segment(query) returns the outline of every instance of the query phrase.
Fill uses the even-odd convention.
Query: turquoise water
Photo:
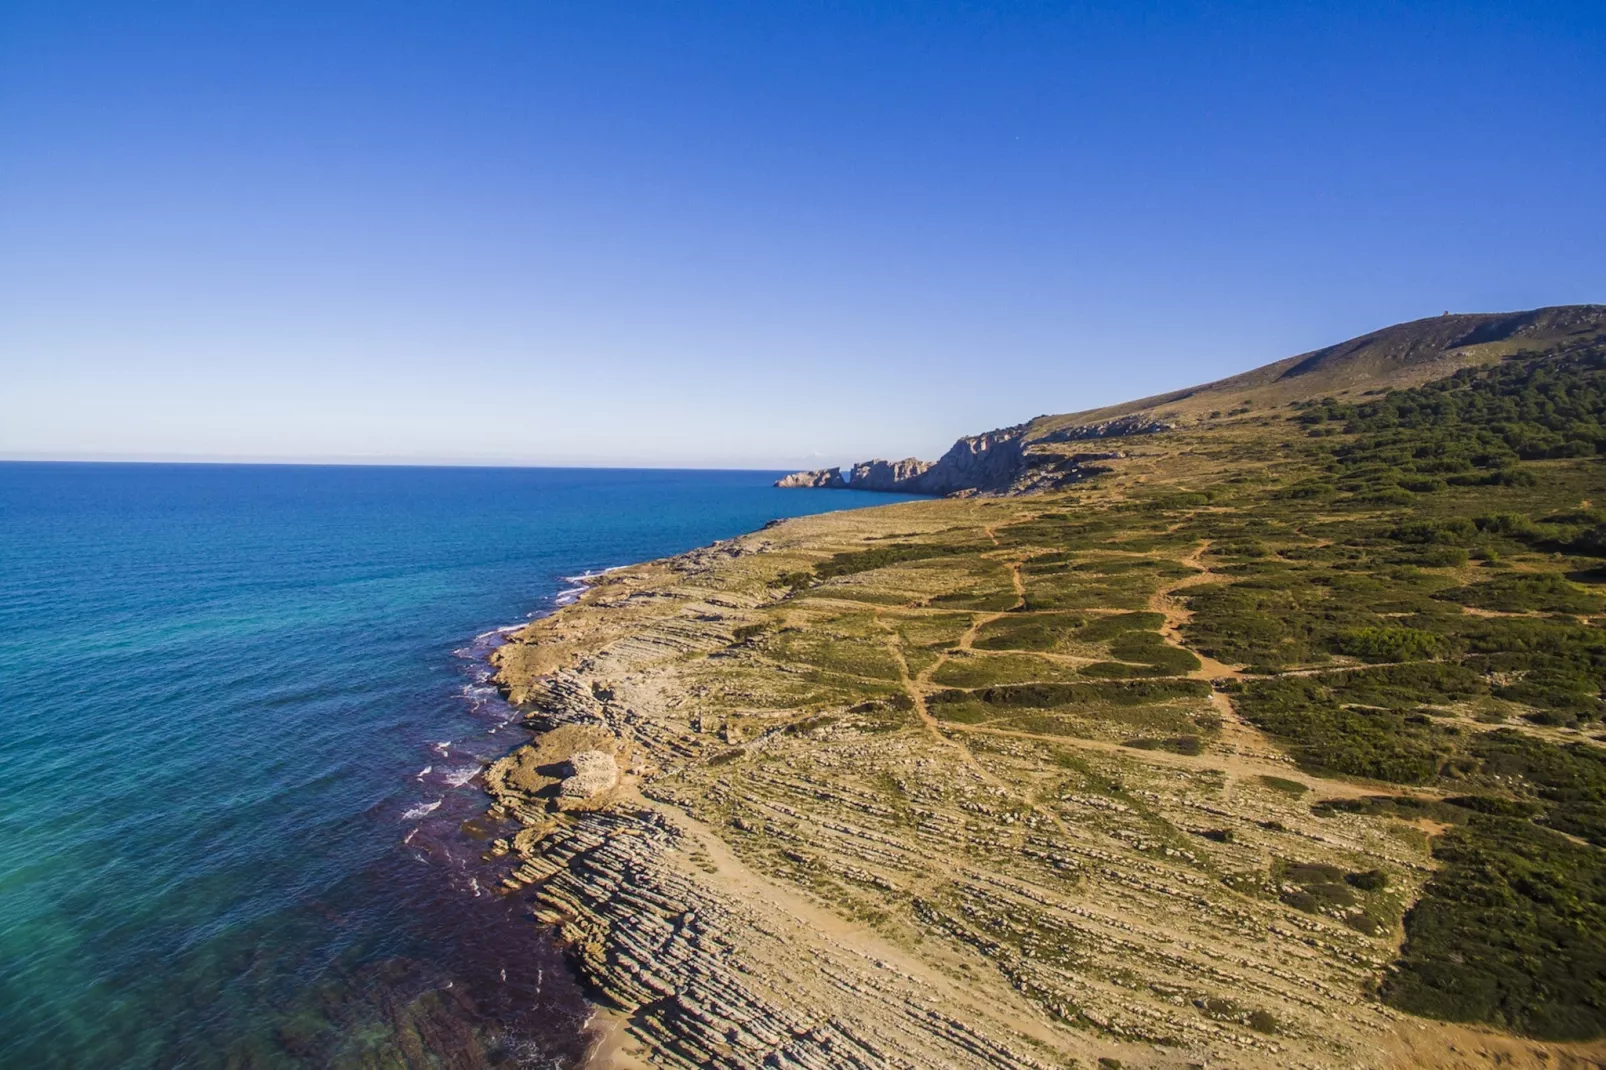
[[[536,1066],[573,1065],[588,1012],[556,949],[519,900],[490,894],[477,770],[523,738],[486,679],[485,655],[502,627],[549,608],[575,575],[728,538],[776,517],[889,501],[885,494],[771,489],[772,474],[741,472],[168,465],[0,464],[0,1067]]]

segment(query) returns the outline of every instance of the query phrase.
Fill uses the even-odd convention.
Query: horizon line
[[[522,468],[572,470],[745,471],[766,473],[793,471],[784,465],[774,466],[608,462],[578,462],[556,463],[510,459],[492,460],[409,458],[322,457],[310,458],[255,457],[222,457],[187,455],[124,456],[120,455],[69,456],[53,455],[0,455],[0,464],[168,465],[276,467],[407,467],[505,469]]]

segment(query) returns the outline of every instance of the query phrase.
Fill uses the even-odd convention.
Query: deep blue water
[[[171,465],[0,464],[0,1067],[375,1065],[570,1065],[580,1056],[587,1009],[545,932],[524,917],[522,901],[489,893],[477,769],[524,738],[485,679],[484,657],[498,628],[549,608],[571,575],[687,549],[786,516],[889,501],[885,494],[771,489],[772,474],[748,472]]]

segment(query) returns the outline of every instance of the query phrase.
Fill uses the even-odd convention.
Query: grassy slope
[[[1236,1036],[1353,1048],[1351,992],[1406,1011],[1564,1042],[1606,1033],[1606,751],[1601,723],[1606,647],[1600,626],[1606,573],[1606,351],[1595,328],[1562,315],[1448,361],[1433,346],[1365,345],[1273,366],[1234,407],[1200,393],[1176,431],[1127,439],[1114,471],[1068,493],[1002,500],[938,501],[787,523],[716,572],[715,588],[741,594],[740,612],[698,613],[730,629],[725,642],[660,663],[699,711],[676,735],[675,768],[643,789],[728,833],[733,852],[756,870],[803,888],[839,913],[928,958],[933,941],[978,952],[1005,983],[1066,1027],[1137,1043],[1182,1043],[1189,1015]],[[535,626],[503,663],[534,676],[641,625],[630,613],[685,614],[674,600],[638,597],[671,581],[620,573],[587,599],[616,623],[581,608]],[[1386,395],[1364,381],[1324,398],[1326,387],[1364,367],[1399,383],[1428,380],[1424,367],[1461,374]],[[1303,364],[1308,377],[1293,398],[1285,373]],[[1122,936],[1095,925],[1119,911]],[[1173,944],[1212,949],[1209,965]],[[1488,325],[1453,324],[1452,341]]]
[[[1588,337],[1488,364],[1470,361],[1455,379],[1358,404],[1297,402],[1220,426],[1155,437],[1111,482],[1111,491],[996,530],[1000,547],[1017,550],[1026,591],[1016,613],[988,619],[971,649],[1011,655],[944,665],[932,680],[955,685],[928,696],[934,715],[958,726],[1069,734],[1131,732],[1135,744],[1193,750],[1213,729],[1196,711],[1206,686],[1181,678],[1199,659],[1165,644],[1156,617],[1135,613],[1197,547],[1212,582],[1189,588],[1185,644],[1200,655],[1247,670],[1218,683],[1248,720],[1284,742],[1307,770],[1458,792],[1456,803],[1435,807],[1435,818],[1453,826],[1435,847],[1444,867],[1406,919],[1406,948],[1381,987],[1386,999],[1407,1010],[1510,1027],[1536,1037],[1577,1040],[1606,1033],[1606,739],[1600,727],[1606,652],[1597,582],[1605,579],[1606,505],[1606,347]],[[941,560],[963,545],[900,543],[836,557],[814,569],[828,579],[912,559]],[[1335,886],[1330,898],[1372,925],[1352,887]],[[987,593],[969,582],[933,600],[975,603]],[[1011,601],[998,586],[992,609]]]

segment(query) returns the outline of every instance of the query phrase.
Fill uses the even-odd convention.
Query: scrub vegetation
[[[545,663],[580,665],[566,693],[608,693],[602,711],[636,739],[667,740],[641,792],[718,830],[739,862],[871,932],[906,976],[939,975],[1003,1021],[1035,1016],[1095,1046],[1016,1038],[1051,1063],[1146,1065],[1156,1047],[1231,1065],[1369,1065],[1399,1016],[1484,1025],[1536,1042],[1598,1042],[1606,1033],[1606,398],[1606,346],[1597,330],[1533,345],[1478,343],[1440,379],[1395,364],[1326,396],[1300,396],[1286,369],[1241,397],[1225,392],[1154,406],[1164,430],[1125,437],[1101,474],[1047,494],[932,501],[791,521],[695,559],[609,574],[578,608],[532,626],[529,650],[572,650]],[[1088,445],[1073,435],[1033,446],[1073,457]],[[583,895],[552,899],[560,915]]]

